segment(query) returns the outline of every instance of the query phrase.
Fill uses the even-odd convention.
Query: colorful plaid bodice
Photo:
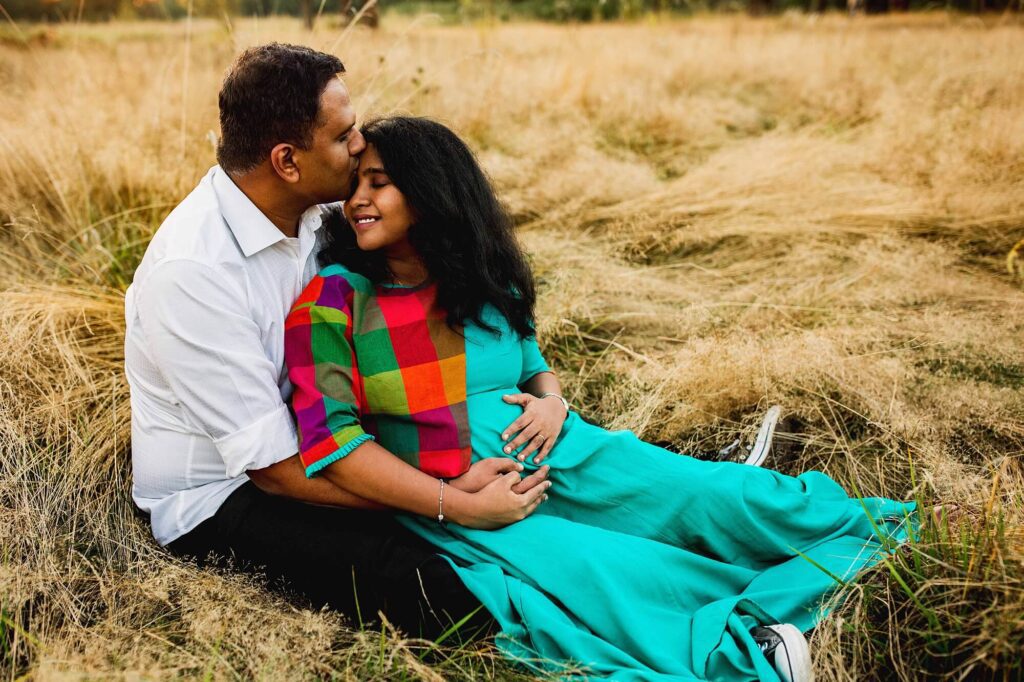
[[[489,311],[488,321],[503,323],[501,333],[494,335],[471,324],[457,333],[446,325],[444,311],[436,306],[436,285],[428,284],[413,288],[380,286],[335,264],[313,279],[297,300],[285,324],[285,349],[289,375],[294,387],[293,406],[300,433],[300,454],[308,476],[315,474],[371,438],[398,457],[434,476],[454,477],[468,469],[473,451],[467,390],[467,339],[473,346],[470,356],[481,357],[479,346],[491,346],[516,362],[510,374],[493,383],[512,385],[476,387],[482,389],[514,388],[525,372],[531,375],[547,369],[532,337],[526,345],[528,360],[520,358],[522,345],[496,311]],[[478,375],[484,381],[495,368],[481,367]]]

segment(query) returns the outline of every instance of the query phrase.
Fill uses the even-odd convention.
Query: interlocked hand
[[[468,471],[461,475],[448,481],[448,485],[468,493],[475,493],[481,490],[494,481],[511,472],[522,473],[523,465],[511,460],[499,457],[492,457],[479,460],[471,465]],[[530,475],[522,478],[519,482],[512,486],[512,491],[521,495],[546,480],[548,473],[548,467],[542,467]]]

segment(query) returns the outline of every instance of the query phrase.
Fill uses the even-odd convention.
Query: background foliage
[[[493,20],[535,19],[559,22],[583,22],[638,18],[654,15],[688,16],[710,12],[767,14],[791,11],[819,13],[831,10],[847,11],[850,0],[379,0],[379,10],[409,15],[429,12],[437,14],[450,22],[462,22],[485,18]],[[219,18],[226,16],[301,16],[307,11],[320,16],[349,16],[367,0],[220,0],[3,0],[2,4],[7,13],[14,19],[36,21],[45,20],[58,22],[83,18],[90,20],[182,18],[189,15]],[[973,13],[1019,11],[1024,0],[855,0],[857,11],[871,13],[940,9]]]

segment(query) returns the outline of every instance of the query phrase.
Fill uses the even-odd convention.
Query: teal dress
[[[700,460],[647,444],[628,431],[607,431],[570,413],[547,460],[552,484],[548,498],[531,517],[498,530],[476,530],[413,515],[399,514],[400,523],[435,546],[500,625],[497,644],[507,656],[537,671],[631,680],[778,680],[777,676],[748,633],[754,625],[789,622],[806,632],[824,615],[836,587],[877,561],[911,533],[915,505],[881,498],[852,498],[826,474],[811,471],[796,477],[761,468]],[[485,321],[500,331],[494,334],[471,322],[464,329],[466,403],[472,459],[505,456],[501,434],[522,412],[501,400],[538,372],[548,370],[534,338],[519,340],[496,309],[484,308]],[[384,289],[343,271],[348,293],[352,366],[360,364],[360,314],[375,296],[423,295],[422,289]]]

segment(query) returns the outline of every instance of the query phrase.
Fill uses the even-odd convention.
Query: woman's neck
[[[411,247],[407,249],[390,251],[386,256],[386,260],[388,269],[397,284],[408,286],[416,285],[427,279],[429,272],[421,257]]]

